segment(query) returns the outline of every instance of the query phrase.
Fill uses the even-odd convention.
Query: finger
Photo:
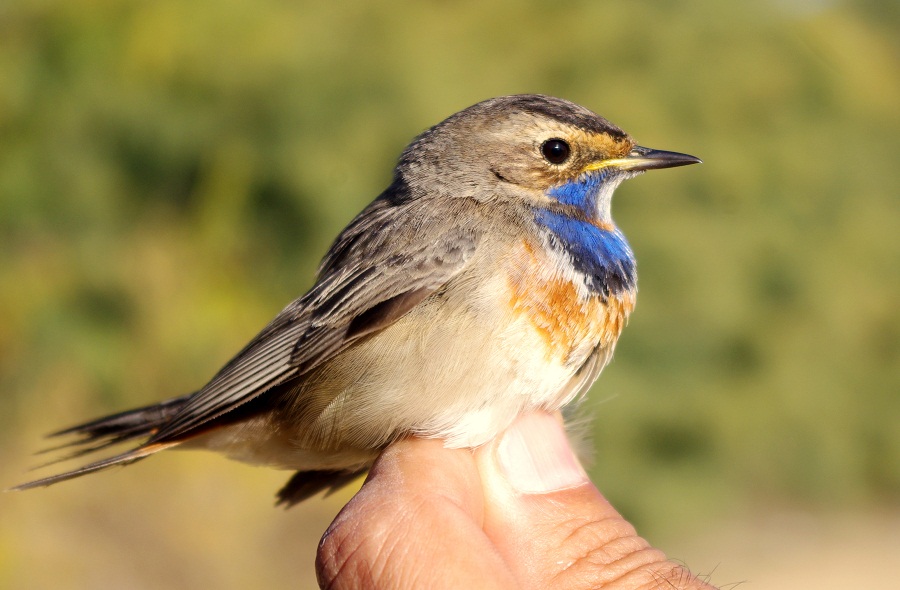
[[[317,556],[317,573],[320,585],[327,588],[517,588],[514,577],[482,528],[484,509],[481,483],[471,450],[446,450],[439,440],[410,439],[394,444],[378,459],[362,489],[340,513],[323,537]]]
[[[484,529],[513,572],[521,588],[551,588],[567,589],[600,588],[711,588],[696,581],[683,567],[668,561],[662,552],[651,547],[593,486],[572,450],[559,417],[544,413],[536,413],[522,417],[495,442],[478,450],[475,456],[484,487]]]

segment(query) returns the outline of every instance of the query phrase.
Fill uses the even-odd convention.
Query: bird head
[[[616,187],[624,180],[647,170],[699,163],[700,159],[689,155],[641,147],[625,132],[596,113],[566,100],[540,95],[514,95],[487,100],[459,112],[420,135],[405,151],[398,167],[398,175],[413,189],[412,194],[423,194],[417,187],[427,187],[431,195],[512,201],[536,207],[577,208],[583,216],[601,221],[609,221],[611,196]]]

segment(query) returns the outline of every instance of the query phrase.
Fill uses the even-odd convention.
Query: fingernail
[[[588,477],[572,450],[562,425],[555,417],[545,413],[533,413],[520,418],[507,430],[497,448],[499,463],[512,487],[520,493],[537,494],[561,490],[578,486],[588,481]]]

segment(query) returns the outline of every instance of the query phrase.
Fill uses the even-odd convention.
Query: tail
[[[277,496],[276,506],[284,506],[286,509],[311,497],[322,491],[326,491],[325,496],[327,497],[359,477],[369,469],[367,467],[342,470],[323,470],[301,471],[294,474],[282,488],[278,491]]]
[[[189,394],[153,405],[139,408],[109,416],[52,433],[48,437],[77,436],[75,440],[40,451],[44,453],[66,449],[74,449],[61,457],[40,466],[42,467],[89,454],[123,442],[152,436],[160,427],[174,416],[192,394]],[[89,464],[77,469],[18,485],[8,491],[17,491],[46,486],[98,471],[116,465],[122,465],[134,462],[167,448],[177,445],[178,441],[155,443],[141,446],[121,454]]]

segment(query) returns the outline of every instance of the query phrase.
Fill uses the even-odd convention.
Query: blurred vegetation
[[[900,6],[890,1],[772,0],[754,3],[473,2],[314,3],[236,0],[8,0],[0,6],[0,459],[3,486],[21,481],[42,433],[84,419],[196,389],[279,309],[310,286],[315,265],[341,227],[387,184],[396,156],[414,134],[480,99],[518,92],[540,92],[570,98],[614,120],[645,145],[697,154],[704,166],[647,175],[620,188],[613,211],[638,255],[641,292],[636,313],[591,397],[597,484],[652,540],[699,529],[720,517],[774,504],[820,510],[896,508],[900,483]],[[310,585],[314,543],[342,501],[313,501],[285,515],[269,509],[270,495],[287,475],[237,466],[206,455],[175,454],[117,474],[0,498],[0,587],[245,587]]]

